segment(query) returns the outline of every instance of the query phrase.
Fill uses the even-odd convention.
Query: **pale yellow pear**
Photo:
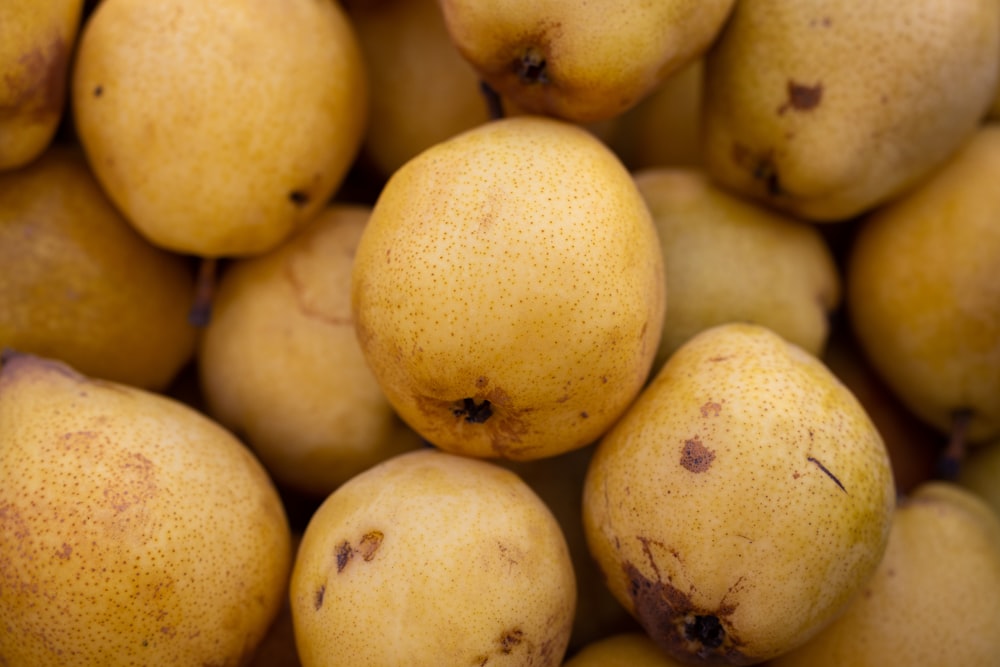
[[[352,307],[360,344],[384,392],[401,417],[426,439],[445,450],[482,457],[536,459],[591,444],[622,414],[647,379],[662,329],[666,300],[662,258],[650,214],[633,180],[618,158],[589,132],[565,121],[531,116],[520,116],[487,123],[429,148],[395,172],[382,191],[358,247],[353,274]]]
[[[626,632],[613,634],[589,643],[564,663],[564,667],[681,667],[685,664],[677,661],[665,652],[644,632]]]
[[[194,355],[197,331],[187,320],[195,295],[194,271],[187,258],[159,249],[138,234],[114,207],[96,181],[82,153],[74,147],[56,143],[25,167],[0,173],[0,327],[0,347],[61,359],[85,374],[153,390],[164,390]]]
[[[360,148],[367,111],[367,80],[354,29],[341,6],[335,0],[219,0],[214,2],[102,0],[82,29],[73,75],[72,106],[76,129],[97,177],[129,221],[155,244],[182,253],[212,257],[253,255],[271,249],[319,211],[336,191]]]
[[[820,5],[789,0],[756,0],[738,3],[724,31],[706,56],[703,127],[705,164],[712,176],[725,186],[802,217],[820,221],[841,220],[856,216],[901,194],[943,163],[976,129],[994,98],[1000,72],[1000,5],[994,0],[919,0],[903,3],[826,2]]]
[[[369,206],[334,204],[280,246],[260,256],[233,261],[222,274],[213,302],[212,317],[202,335],[198,352],[199,375],[208,414],[246,439],[275,479],[287,487],[322,498],[355,474],[388,457],[421,446],[420,438],[396,416],[366,364],[354,332],[350,302],[350,278],[356,246],[370,214]]]
[[[931,667],[994,667],[1000,663],[1000,531],[1000,516],[971,492],[949,483],[936,481],[923,484],[901,500],[895,512],[886,553],[877,571],[841,617],[801,648],[772,661],[769,667],[886,667],[892,665]]]
[[[0,171],[25,165],[40,156],[53,140],[64,114],[69,86],[69,66],[80,27],[84,0],[5,0],[0,6],[0,82]]]
[[[576,593],[572,565],[564,537],[552,512],[521,478],[501,466],[428,448],[396,456],[359,474],[333,492],[311,517],[298,551],[290,583],[291,609],[298,653],[304,667],[344,665],[430,667],[469,665],[555,667],[560,665],[569,639]]]
[[[491,87],[529,112],[550,115],[574,121],[589,122],[619,116],[653,91],[667,77],[701,56],[715,39],[734,6],[733,0],[666,0],[650,3],[633,0],[606,0],[582,3],[569,0],[508,0],[486,3],[469,0],[439,0],[450,36],[461,53]]]
[[[822,354],[829,331],[829,314],[840,304],[840,277],[832,252],[816,227],[758,204],[735,196],[713,184],[701,169],[659,167],[636,171],[633,176],[654,218],[664,258],[665,274],[670,296],[670,313],[666,321],[654,365],[654,373],[679,346],[700,331],[725,322],[741,321],[762,324],[816,356]]]
[[[598,445],[584,485],[584,525],[590,549],[615,597],[631,611],[654,641],[677,660],[708,664],[752,664],[765,661],[802,644],[839,614],[873,574],[884,552],[895,501],[895,491],[888,456],[879,434],[858,401],[817,358],[760,325],[730,323],[702,331],[682,346]]]
[[[1000,126],[984,126],[952,159],[911,193],[865,217],[849,253],[846,271],[847,307],[856,336],[876,370],[910,410],[943,433],[951,433],[960,414],[969,416],[966,437],[972,443],[1000,437],[1000,271],[1000,227],[995,219],[1000,202]]]
[[[86,378],[61,362],[20,354],[5,357],[0,368],[0,560],[0,654],[7,665],[37,667],[75,665],[237,665],[248,659],[276,616],[286,591],[291,562],[290,533],[281,500],[263,468],[247,449],[227,431],[191,408],[163,396],[125,385]]]

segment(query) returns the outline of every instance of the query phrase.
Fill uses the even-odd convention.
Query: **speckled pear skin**
[[[653,639],[673,656],[693,664],[757,664],[800,644],[831,620],[871,577],[884,551],[896,496],[889,461],[881,438],[858,402],[817,359],[760,325],[723,324],[698,334],[676,352],[632,407],[598,445],[584,487],[584,522],[589,546],[615,595],[636,617]]]

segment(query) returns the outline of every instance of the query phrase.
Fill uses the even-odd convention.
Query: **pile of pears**
[[[1000,170],[1000,6],[993,0],[917,0],[902,5],[733,0],[475,2],[471,0],[7,0],[0,9],[0,666],[100,665],[676,667],[682,665],[993,667],[1000,665]]]

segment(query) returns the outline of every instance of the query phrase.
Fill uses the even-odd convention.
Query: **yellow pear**
[[[557,667],[561,663],[570,633],[576,592],[572,565],[564,537],[552,512],[520,477],[501,466],[428,448],[399,455],[359,474],[332,493],[311,517],[299,548],[290,583],[291,610],[299,656],[304,667],[343,665],[430,667],[468,665]]]
[[[614,596],[631,611],[654,641],[678,660],[709,664],[751,664],[768,660],[801,644],[832,620],[863,587],[883,556],[896,496],[888,456],[879,434],[858,401],[817,358],[760,325],[731,323],[704,330],[682,346],[598,445],[584,485],[584,525],[589,546]]]
[[[647,634],[640,632],[625,632],[613,634],[589,643],[564,663],[564,667],[682,667],[684,663],[678,662],[663,651]]]
[[[816,356],[822,353],[829,331],[829,315],[840,302],[840,276],[831,251],[817,228],[758,204],[734,196],[712,183],[701,169],[659,167],[635,171],[634,178],[652,213],[664,255],[665,273],[670,295],[670,316],[666,319],[654,367],[654,373],[681,344],[700,331],[724,322],[743,321],[764,325]]]
[[[134,231],[105,195],[77,148],[55,143],[40,156],[23,168],[0,173],[0,266],[4,267],[0,287],[0,347],[61,359],[85,374],[153,390],[164,390],[195,352],[196,329],[188,323],[188,312],[195,297],[195,276],[187,259],[155,247]]]
[[[69,65],[82,20],[83,0],[5,0],[0,7],[0,24],[2,31],[0,42],[0,116],[0,171],[23,166],[40,156],[52,141],[64,114],[69,83]]]
[[[567,122],[528,115],[490,122],[431,147],[397,170],[381,192],[359,244],[353,272],[352,305],[359,341],[381,387],[402,418],[428,441],[448,451],[476,456],[534,460],[591,444],[617,419],[645,384],[661,333],[666,301],[662,258],[650,214],[629,173],[613,153],[589,132]]]
[[[1000,664],[1000,530],[1000,517],[977,496],[949,482],[927,482],[902,499],[895,512],[886,552],[878,570],[842,616],[805,645],[769,663],[769,667],[884,667],[888,665],[990,667]]]
[[[72,106],[77,132],[100,182],[131,223],[157,245],[183,253],[210,257],[256,255],[273,247],[320,210],[341,183],[360,146],[367,110],[367,82],[355,32],[343,9],[335,0],[185,1],[102,0],[82,29],[72,80]]]
[[[590,122],[619,116],[653,91],[668,76],[701,56],[715,39],[734,6],[733,0],[668,0],[652,3],[630,0],[610,0],[582,3],[569,0],[514,0],[486,3],[469,0],[439,0],[450,36],[461,53],[492,88],[531,113],[550,115],[578,122]]]
[[[198,356],[200,378],[208,414],[246,439],[278,483],[323,498],[349,478],[381,460],[421,445],[419,437],[396,416],[367,366],[355,335],[350,308],[350,278],[355,248],[371,212],[368,206],[334,204],[278,247],[260,256],[235,260],[223,271],[213,302],[212,317],[201,338]]]
[[[286,590],[291,561],[289,528],[279,496],[260,464],[231,434],[193,409],[160,395],[126,385],[86,378],[61,362],[18,353],[3,359],[0,369],[0,615],[0,653],[6,665],[235,665],[248,658],[277,614]]]
[[[820,5],[789,0],[757,0],[737,4],[724,31],[707,54],[704,99],[704,161],[712,176],[727,187],[797,215],[817,221],[841,220],[856,216],[901,194],[943,163],[974,131],[992,102],[1000,74],[1000,5],[994,0],[919,0],[903,3],[826,2]]]
[[[846,273],[848,313],[859,342],[877,371],[910,410],[944,433],[950,433],[957,421],[967,420],[967,441],[979,442],[1000,437],[1000,274],[997,270],[1000,259],[1000,226],[996,222],[1000,191],[995,185],[1000,175],[1000,126],[986,125],[934,175],[905,196],[865,217],[848,255]]]

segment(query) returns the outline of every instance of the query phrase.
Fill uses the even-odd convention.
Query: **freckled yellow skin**
[[[61,359],[87,375],[158,391],[165,389],[194,354],[197,331],[187,320],[195,295],[194,273],[187,259],[158,248],[136,233],[106,197],[79,151],[58,143],[22,169],[0,173],[0,316],[0,347]]]
[[[7,665],[238,665],[249,656],[276,615],[285,591],[291,558],[290,533],[280,500],[263,469],[242,444],[215,424],[179,402],[124,385],[88,379],[60,363],[26,355],[14,355],[0,369],[0,560],[0,654]]]
[[[895,496],[889,461],[882,440],[858,402],[817,359],[756,324],[723,324],[696,335],[677,351],[626,414],[599,443],[584,486],[584,524],[590,548],[616,597],[634,613],[654,640],[674,656],[701,664],[749,664],[766,660],[800,644],[832,619],[873,573],[885,548]],[[686,634],[711,625],[713,617],[722,628],[701,642]]]
[[[838,620],[802,647],[769,663],[770,667],[882,667],[892,665],[995,667],[1000,657],[1000,517],[977,496],[950,483],[928,481],[902,500],[894,516],[885,556],[874,576]]]
[[[200,380],[209,414],[245,437],[274,477],[281,483],[322,498],[355,474],[385,458],[420,445],[420,438],[395,415],[368,367],[355,336],[350,307],[350,277],[355,248],[370,214],[368,206],[332,205],[282,245],[264,255],[233,261],[222,275],[213,302],[212,317],[201,338],[198,356]]]
[[[353,276],[352,301],[358,338],[382,388],[403,419],[428,440],[446,450],[480,457],[539,458],[590,444],[622,413],[647,378],[662,326],[666,299],[662,260],[650,214],[633,181],[616,156],[587,131],[558,120],[521,116],[483,125],[425,151],[398,170],[383,189],[358,247]],[[492,415],[480,424],[454,412],[466,399],[491,405]]]
[[[702,169],[656,168],[636,171],[635,180],[650,209],[660,238],[670,296],[670,314],[665,323],[654,367],[654,373],[680,345],[702,329],[729,321],[744,321],[763,325],[818,357],[824,348],[829,331],[829,314],[840,301],[840,278],[832,253],[817,228],[753,202],[736,197],[712,184]]]
[[[428,448],[396,456],[356,476],[335,491],[312,516],[299,546],[290,584],[291,608],[299,656],[304,667],[343,665],[435,667],[442,665],[471,665],[554,667],[561,664],[571,630],[576,591],[571,560],[559,526],[549,509],[519,476],[497,465]]]
[[[486,3],[470,0],[439,0],[450,36],[461,53],[491,86],[529,112],[551,115],[577,122],[590,122],[614,117],[633,107],[669,75],[699,57],[715,39],[734,5],[733,0],[663,0],[656,2],[609,0],[582,2],[571,0],[503,0]],[[518,75],[519,63],[528,53],[545,61],[545,80],[526,82]]]
[[[973,133],[992,102],[1000,74],[1000,5],[994,0],[916,0],[905,3],[862,3],[843,1],[818,4],[791,0],[758,0],[737,4],[725,29],[706,56],[703,127],[705,167],[720,184],[801,217],[819,221],[838,221],[863,213],[905,191],[945,161]]]
[[[0,171],[26,165],[44,152],[53,139],[64,113],[69,85],[69,64],[80,26],[83,0],[49,0],[42,2],[31,0],[5,0],[0,6],[0,24],[4,33],[0,43],[0,133]]]
[[[83,28],[73,75],[72,105],[77,132],[100,181],[129,220],[156,244],[180,252],[203,256],[237,256],[257,254],[272,248],[321,209],[343,179],[361,144],[367,111],[367,87],[362,58],[353,29],[339,3],[328,0],[222,0],[213,2],[102,0]]]
[[[943,433],[951,433],[956,411],[969,410],[972,416],[966,437],[976,443],[1000,437],[1000,274],[997,270],[1000,253],[1000,225],[995,223],[1000,197],[996,184],[1000,174],[1000,126],[985,125],[946,165],[917,189],[864,219],[849,255],[846,272],[848,310],[853,330],[875,369],[910,410]]]
[[[584,647],[569,660],[564,663],[564,667],[682,667],[683,663],[678,662],[663,651],[647,634],[639,632],[632,632],[612,635],[592,642]]]

